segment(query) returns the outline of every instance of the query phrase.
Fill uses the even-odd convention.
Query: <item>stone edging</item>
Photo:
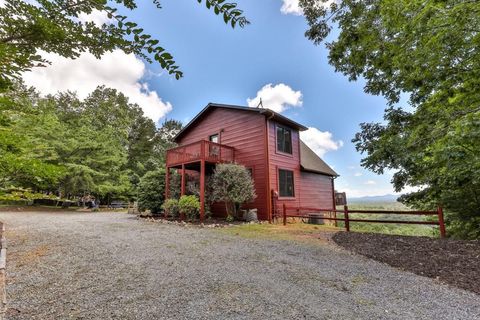
[[[0,222],[0,279],[0,320],[3,319],[7,308],[6,307],[7,302],[6,299],[6,261],[7,247],[6,240],[4,235],[5,231],[5,227],[4,223]]]

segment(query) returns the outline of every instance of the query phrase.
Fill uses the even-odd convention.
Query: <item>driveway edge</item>
[[[0,222],[1,226],[0,227],[0,320],[4,318],[5,313],[7,309],[6,290],[6,259],[7,249],[6,240],[4,235],[5,231],[5,227],[4,223]]]

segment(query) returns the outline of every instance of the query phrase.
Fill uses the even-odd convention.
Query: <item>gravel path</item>
[[[469,292],[439,284],[434,280],[398,270],[328,244],[310,245],[287,241],[255,240],[226,235],[211,229],[184,227],[147,222],[126,214],[114,213],[66,213],[0,212],[0,220],[6,223],[9,244],[7,265],[8,275],[7,293],[10,307],[7,319],[308,319],[480,319],[480,296]]]

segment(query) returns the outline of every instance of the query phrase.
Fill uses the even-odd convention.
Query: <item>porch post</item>
[[[181,173],[181,196],[185,195],[185,166],[186,165],[182,164]]]
[[[205,160],[201,160],[200,180],[200,221],[204,222],[205,214]]]
[[[167,165],[166,169],[165,182],[165,199],[168,199],[169,197],[169,190],[170,174],[170,169]]]

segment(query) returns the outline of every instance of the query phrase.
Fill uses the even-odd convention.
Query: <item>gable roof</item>
[[[230,109],[234,110],[238,110],[248,112],[255,112],[263,115],[271,119],[274,119],[278,122],[300,131],[308,130],[306,127],[276,112],[267,108],[253,108],[244,106],[230,105],[224,104],[210,103],[199,113],[181,130],[178,133],[174,138],[174,142],[175,141],[185,134],[190,128],[204,117],[211,111],[216,108]]]
[[[313,172],[323,174],[334,177],[339,175],[329,166],[312,150],[302,141],[300,139],[300,162],[301,168],[305,171]]]

